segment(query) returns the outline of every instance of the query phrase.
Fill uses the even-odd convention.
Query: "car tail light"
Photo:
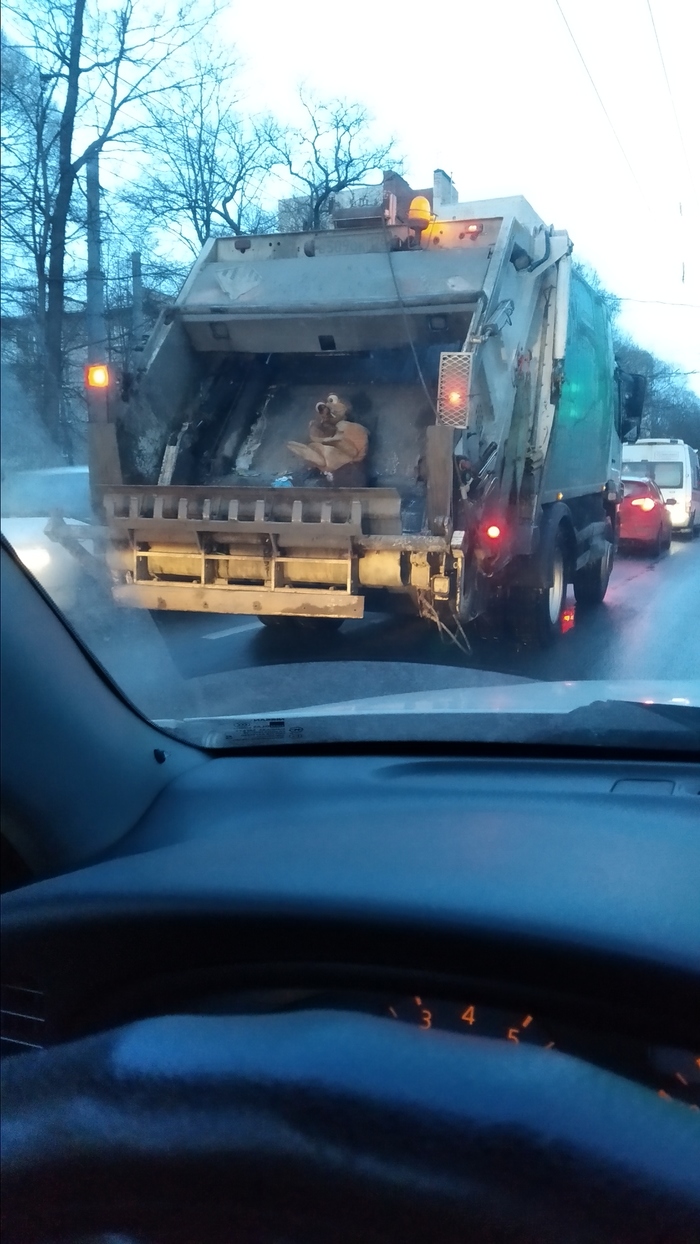
[[[631,504],[641,509],[645,512],[651,512],[655,507],[656,503],[654,499],[649,497],[645,497],[643,498],[636,498],[632,500]]]
[[[568,606],[561,612],[560,623],[561,632],[565,633],[574,628],[575,624],[575,606]]]
[[[486,527],[485,534],[489,541],[496,542],[500,540],[503,534],[501,526],[495,523],[493,523]]]

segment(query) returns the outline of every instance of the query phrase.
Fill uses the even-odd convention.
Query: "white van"
[[[635,444],[622,444],[622,477],[638,477],[643,476],[654,480],[662,494],[670,515],[674,532],[700,533],[700,470],[697,451],[679,439],[639,439]]]

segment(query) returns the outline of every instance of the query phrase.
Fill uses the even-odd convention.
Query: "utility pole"
[[[87,350],[86,388],[88,411],[88,459],[92,497],[96,510],[101,504],[102,488],[122,482],[117,445],[115,425],[109,421],[109,408],[114,382],[108,363],[108,345],[105,316],[104,295],[104,279],[101,266],[101,231],[99,161],[98,154],[94,152],[86,163],[87,229],[87,268],[86,293]]]
[[[87,260],[86,305],[88,351],[88,364],[105,364],[107,360],[107,338],[104,309],[104,283],[101,265],[101,230],[99,164],[99,158],[96,152],[86,162],[87,232]]]

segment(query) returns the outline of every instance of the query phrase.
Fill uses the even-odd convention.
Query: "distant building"
[[[441,169],[435,169],[432,187],[412,188],[400,174],[392,170],[385,171],[381,182],[354,186],[339,192],[330,199],[322,214],[322,228],[341,227],[345,224],[372,224],[384,217],[392,223],[406,223],[411,200],[417,196],[425,197],[433,210],[458,202],[458,192],[450,176]],[[310,204],[305,196],[296,196],[278,201],[278,228],[280,232],[301,232],[309,229]]]

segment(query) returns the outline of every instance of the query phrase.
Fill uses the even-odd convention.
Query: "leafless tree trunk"
[[[139,26],[137,0],[122,0],[120,8],[105,17],[98,0],[36,0],[28,7],[11,6],[13,33],[27,60],[34,65],[56,106],[56,82],[62,84],[62,106],[58,112],[55,185],[48,186],[42,209],[47,223],[48,252],[37,254],[37,282],[41,308],[44,284],[46,292],[43,416],[52,435],[60,437],[63,376],[63,334],[67,254],[74,190],[86,162],[109,144],[131,143],[150,123],[145,104],[158,95],[165,97],[175,86],[189,81],[184,52],[215,14],[219,0],[211,0],[190,19],[179,13]],[[91,129],[96,136],[75,152],[76,133]],[[165,68],[179,58],[179,74],[168,77]]]
[[[75,0],[69,41],[68,58],[66,69],[66,93],[59,131],[58,180],[51,220],[50,245],[47,286],[48,295],[45,330],[46,350],[46,372],[43,415],[47,424],[63,441],[65,437],[62,415],[62,373],[63,369],[62,336],[64,301],[64,274],[67,224],[77,169],[72,162],[72,146],[79,95],[80,63],[86,0]]]

